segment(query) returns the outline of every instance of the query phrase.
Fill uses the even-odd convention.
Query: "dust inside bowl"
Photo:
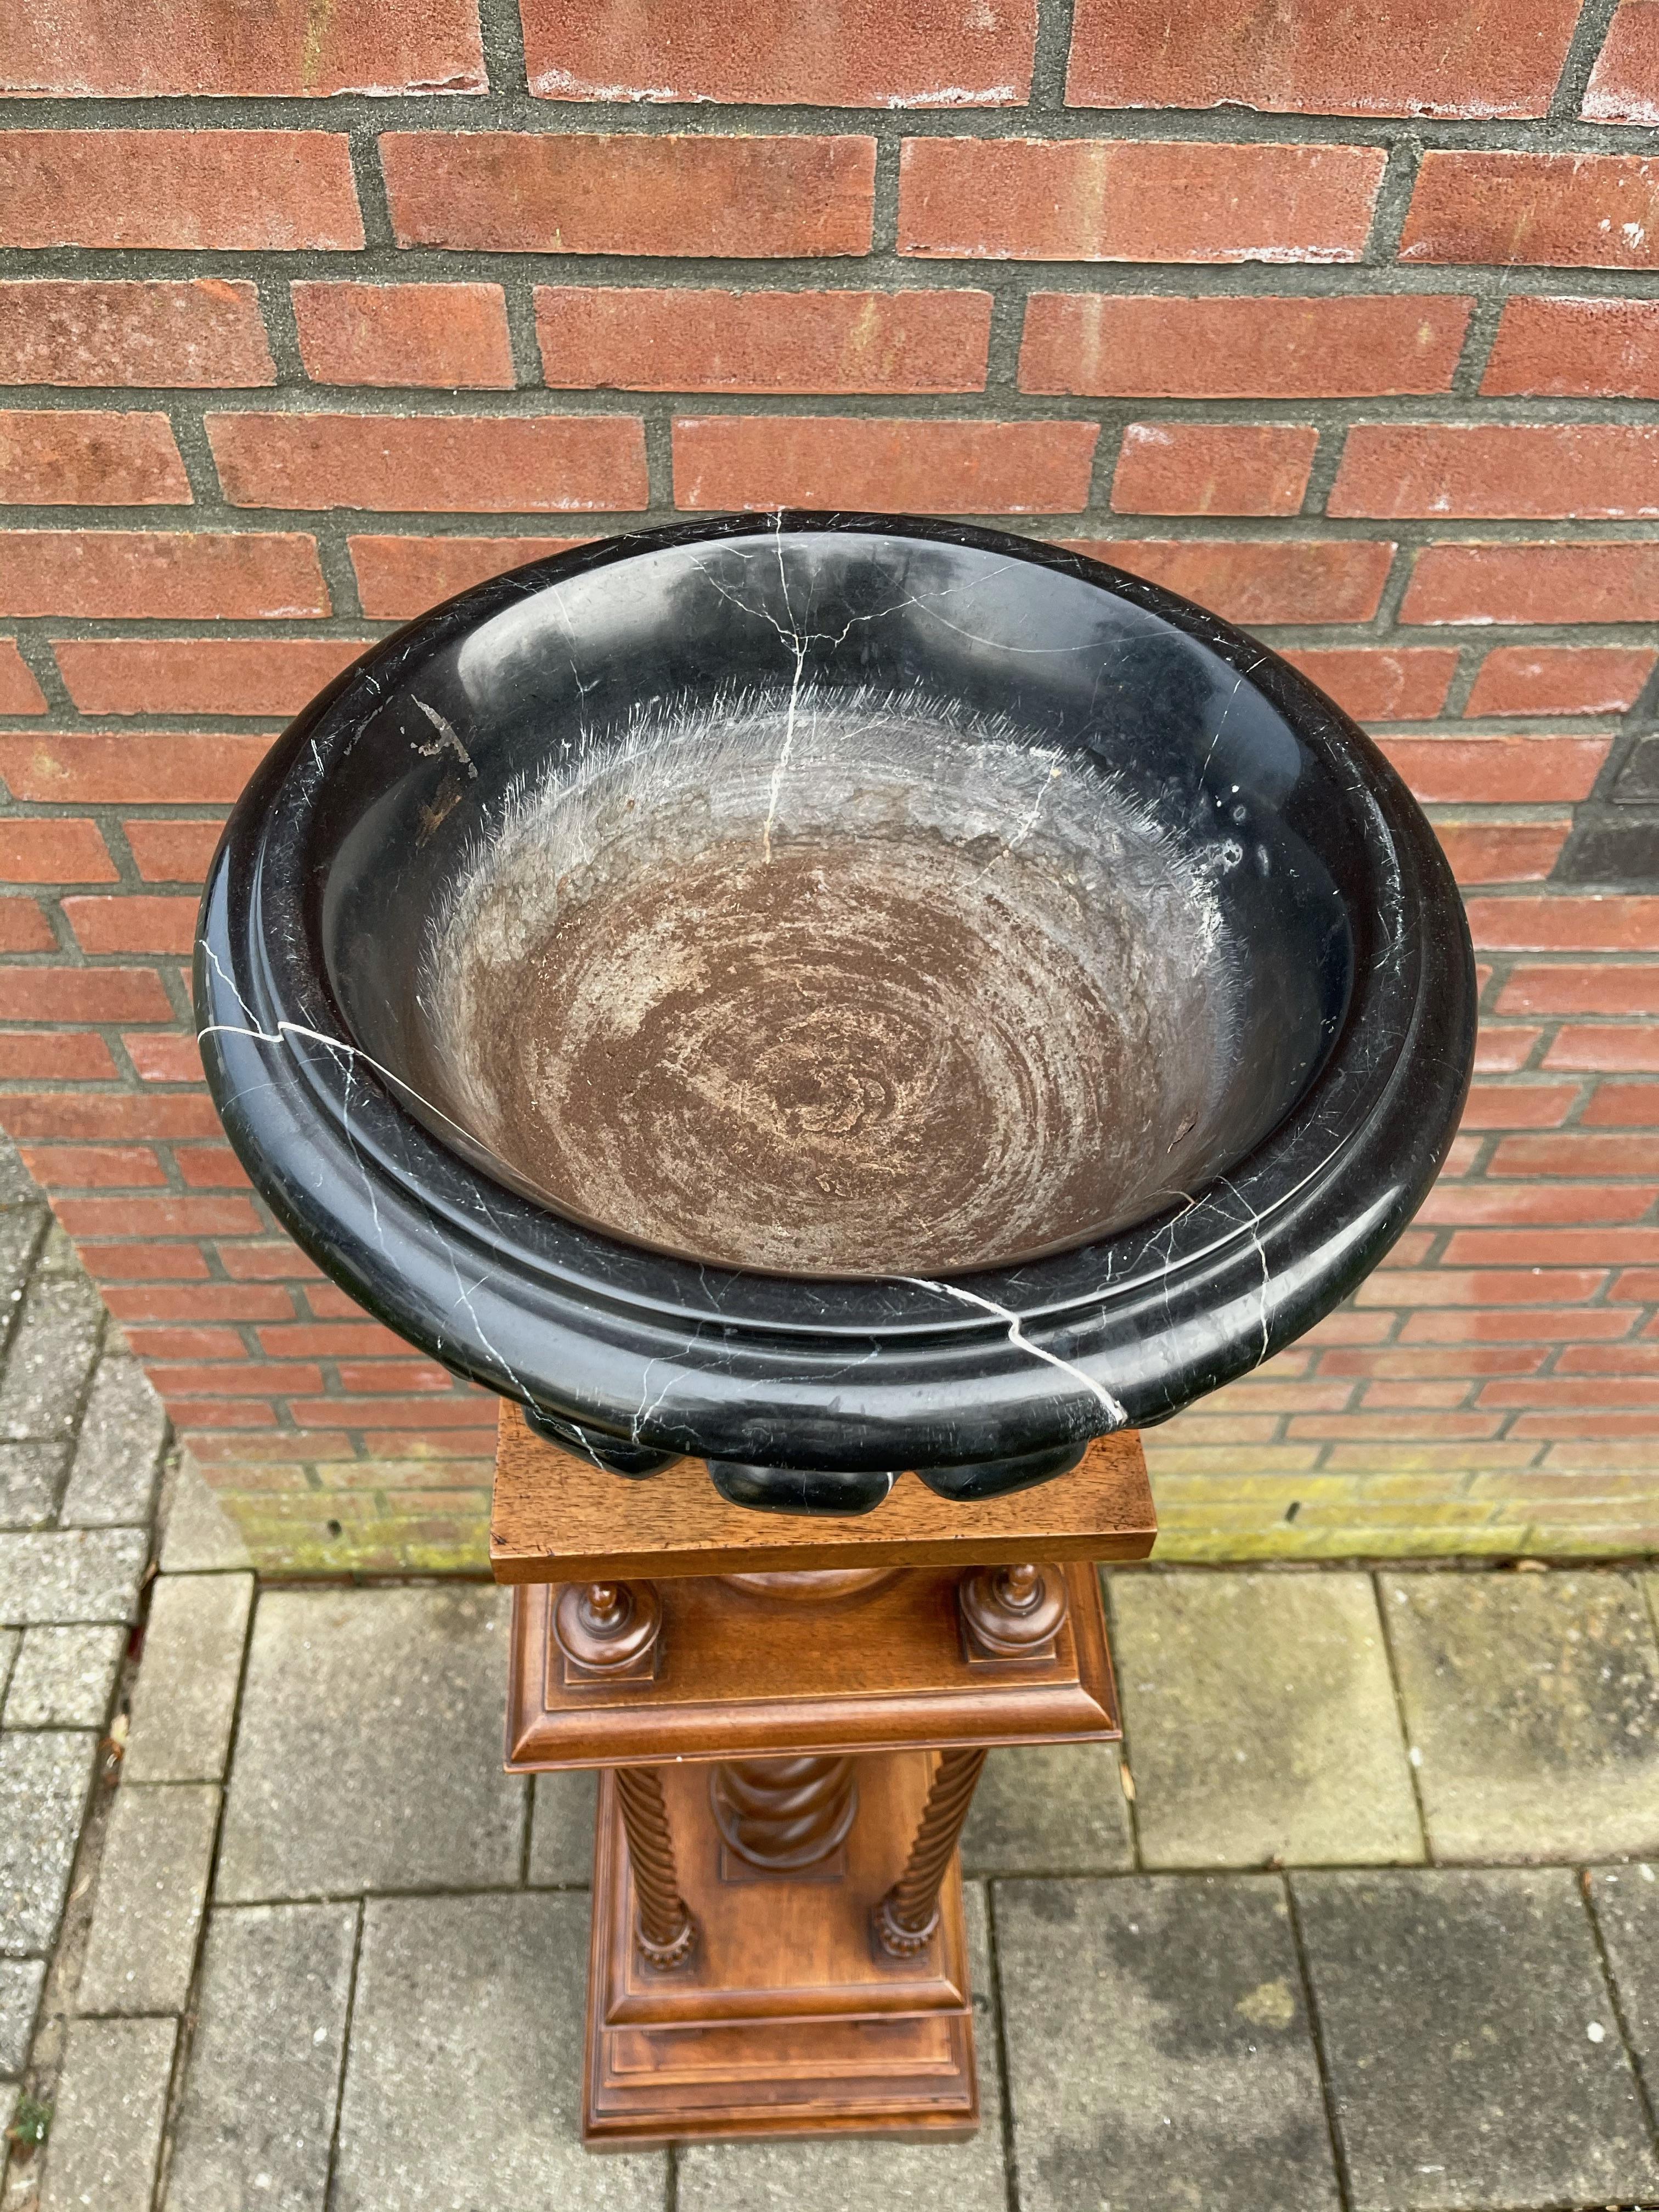
[[[1237,1081],[1255,984],[1226,894],[1245,849],[1222,833],[1194,838],[1096,756],[926,694],[804,685],[720,692],[638,708],[625,726],[554,749],[477,814],[428,925],[420,966],[422,1088],[522,1190],[612,1236],[704,1262],[806,1276],[921,1276],[1009,1264],[1076,1246],[1176,1205],[1284,1106],[1284,1079]],[[1307,1070],[1308,1036],[1255,1037],[1257,1067]]]

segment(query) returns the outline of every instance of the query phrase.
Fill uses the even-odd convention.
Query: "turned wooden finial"
[[[1049,1659],[1056,1654],[1058,1632],[1066,1618],[1067,1602],[1064,1579],[1057,1571],[1028,1564],[982,1567],[966,1576],[958,1587],[958,1607],[965,1655],[971,1662]]]
[[[561,1589],[553,1610],[553,1634],[563,1660],[563,1675],[567,1686],[581,1682],[655,1680],[660,1661],[661,1605],[652,1583],[616,1581],[565,1585]]]

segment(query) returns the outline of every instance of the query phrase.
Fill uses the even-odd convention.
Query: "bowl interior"
[[[495,1178],[608,1235],[703,1262],[812,1277],[922,1276],[1012,1265],[1091,1242],[1186,1202],[1260,1144],[1306,1090],[1341,1021],[1354,967],[1347,904],[1363,843],[1340,779],[1260,691],[1210,647],[1110,591],[1023,559],[904,534],[757,529],[738,537],[651,549],[544,584],[408,666],[353,746],[319,851],[327,972],[354,1036],[406,1086],[410,1111]]]

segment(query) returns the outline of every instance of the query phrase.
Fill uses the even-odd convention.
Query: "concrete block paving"
[[[55,2108],[45,2153],[7,2169],[0,2212],[835,2212],[874,2202],[958,2212],[1533,2212],[1659,2205],[1659,1577],[1613,1570],[1125,1569],[1108,1577],[1127,1743],[994,1753],[964,1843],[985,2124],[970,2144],[775,2143],[590,2158],[576,2139],[594,1794],[590,1777],[507,1778],[500,1770],[507,1597],[466,1582],[262,1589],[223,1541],[187,1465],[172,1484],[161,1574],[147,1586],[164,1434],[120,1343],[80,1295],[26,1185],[1,1181],[0,1310],[29,1370],[0,1384],[0,2115],[26,2093]],[[120,1763],[108,1737],[117,1707],[131,1716]]]

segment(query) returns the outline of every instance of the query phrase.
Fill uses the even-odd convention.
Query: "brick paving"
[[[25,2091],[53,2111],[45,2152],[9,2166],[0,2212],[492,2212],[532,2204],[686,2212],[834,2212],[873,2198],[952,2211],[1508,2212],[1659,2203],[1659,1573],[1637,1567],[1121,1569],[1108,1578],[1127,1744],[995,1754],[964,1841],[985,2121],[970,2144],[729,2145],[593,2160],[576,2137],[592,1781],[500,1773],[507,1595],[477,1582],[258,1587],[198,1478],[164,1460],[161,1417],[21,1174],[4,1165],[0,1224],[7,1323],[0,1409],[0,2112]]]

